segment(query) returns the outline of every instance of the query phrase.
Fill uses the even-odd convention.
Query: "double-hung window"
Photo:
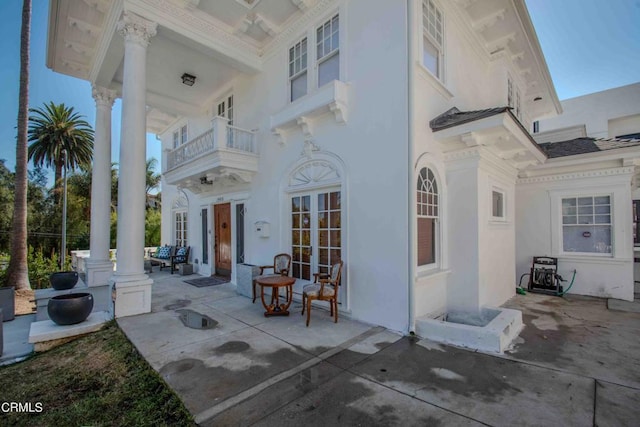
[[[423,0],[422,5],[423,35],[423,64],[438,80],[443,80],[443,59],[444,55],[443,30],[443,17],[442,13],[433,0]]]
[[[611,195],[593,195],[595,196],[562,197],[562,249],[564,253],[612,254],[612,228]]]
[[[329,82],[339,79],[339,16],[335,15],[333,18],[327,21],[321,26],[317,28],[316,33],[317,54],[318,68],[318,88]]]
[[[311,32],[295,44],[289,50],[289,67],[288,71],[289,79],[289,100],[292,102],[307,94],[310,85],[317,84],[318,88],[330,82],[340,78],[340,52],[339,15],[337,14],[315,29],[315,34]],[[309,44],[311,48],[311,77],[309,76],[308,49]],[[313,49],[314,43],[316,48],[314,57]]]
[[[289,61],[290,101],[292,102],[299,98],[307,94],[307,38],[305,37],[289,49]]]
[[[417,184],[417,240],[418,246],[417,250],[418,266],[426,266],[435,264],[437,260],[436,258],[439,230],[438,232],[439,205],[438,188],[435,176],[431,169],[427,168],[422,168],[418,177]]]

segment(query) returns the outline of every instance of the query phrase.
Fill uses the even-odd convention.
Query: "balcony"
[[[171,185],[176,185],[198,193],[213,191],[223,185],[227,188],[232,185],[249,183],[258,169],[258,150],[255,132],[228,125],[227,119],[218,116],[212,120],[212,128],[188,142],[172,150],[165,152],[166,163],[163,174],[166,182]]]

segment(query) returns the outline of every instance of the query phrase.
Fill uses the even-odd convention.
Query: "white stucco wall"
[[[289,174],[306,160],[330,160],[339,170],[343,204],[342,221],[342,257],[345,262],[341,300],[343,309],[357,319],[404,331],[408,330],[409,286],[414,288],[415,316],[436,316],[456,307],[477,310],[480,305],[499,305],[514,292],[514,273],[512,260],[514,251],[513,182],[490,170],[480,170],[480,163],[454,165],[444,163],[441,147],[428,126],[429,121],[454,106],[462,110],[476,110],[506,105],[508,75],[521,90],[524,99],[526,83],[508,55],[491,61],[449,2],[440,2],[445,18],[444,78],[438,82],[420,63],[422,55],[421,13],[414,15],[413,51],[407,59],[407,2],[373,2],[366,0],[345,0],[310,24],[306,31],[290,35],[278,50],[265,56],[261,73],[240,76],[211,96],[211,104],[202,115],[188,118],[190,138],[208,129],[218,100],[233,93],[235,126],[255,130],[260,152],[259,170],[250,184],[240,189],[214,186],[209,193],[195,194],[186,189],[189,202],[189,243],[192,247],[192,261],[201,261],[196,267],[201,274],[210,274],[212,264],[202,265],[200,210],[208,206],[213,219],[213,204],[226,202],[246,205],[245,263],[270,264],[275,253],[291,251]],[[316,27],[339,12],[341,80],[349,86],[346,124],[339,124],[331,112],[311,119],[310,135],[304,135],[302,127],[286,124],[283,145],[272,132],[271,118],[288,109],[288,49],[306,34],[311,39]],[[415,221],[415,208],[409,201],[421,166],[432,167],[438,178],[440,203],[438,263],[432,268],[416,268],[414,277],[409,277],[410,247],[415,248],[415,236],[408,236],[409,221]],[[491,199],[490,187],[499,181],[506,192],[510,217],[505,223],[493,224],[487,217]],[[177,189],[163,182],[163,243],[173,242],[172,203],[179,195]],[[415,66],[413,138],[409,142],[407,80],[408,66]],[[258,237],[252,227],[256,221],[268,221],[272,230],[268,238]],[[161,136],[164,148],[171,148],[173,130],[184,124],[182,119]],[[292,104],[301,107],[317,92],[311,87],[308,94]],[[305,139],[315,144],[309,158],[304,156]],[[309,77],[316,73],[310,60]],[[409,165],[409,149],[415,162]],[[411,172],[416,178],[407,186]],[[530,121],[525,109],[523,121]]]
[[[586,125],[586,132],[588,137],[606,138],[640,131],[640,82],[629,85],[565,100],[561,102],[563,110],[561,115],[548,119],[540,120],[539,131],[544,132],[579,125]]]
[[[558,271],[566,280],[571,280],[574,268],[577,272],[575,282],[569,293],[633,300],[633,273],[631,199],[630,185],[632,172],[630,168],[617,168],[604,173],[592,172],[567,174],[520,180],[517,186],[516,201],[517,244],[516,253],[517,277],[530,271],[533,256],[549,256],[558,258]],[[561,252],[562,226],[558,201],[563,197],[590,195],[595,194],[611,194],[613,231],[612,235],[613,249],[611,256],[599,256],[579,255]],[[525,288],[528,281],[527,276],[523,281]],[[568,288],[570,282],[566,282],[563,287]]]
[[[189,241],[192,246],[192,259],[201,258],[200,208],[220,201],[241,200],[246,206],[245,262],[259,265],[273,263],[273,254],[290,251],[290,195],[287,191],[289,175],[295,167],[309,160],[329,160],[340,169],[342,188],[342,257],[345,263],[342,284],[342,309],[358,319],[398,330],[406,330],[408,309],[407,240],[407,218],[408,194],[405,190],[408,170],[406,54],[406,8],[387,2],[345,1],[312,23],[307,29],[312,34],[316,27],[339,12],[341,25],[341,80],[349,85],[348,115],[346,124],[339,124],[331,112],[312,119],[311,136],[305,136],[299,126],[287,127],[284,146],[272,133],[270,118],[289,106],[287,91],[288,48],[303,37],[305,33],[295,34],[273,55],[265,59],[262,72],[253,76],[239,76],[222,94],[234,93],[235,125],[247,129],[258,129],[256,137],[260,148],[259,170],[244,193],[215,188],[212,194],[189,194]],[[163,184],[163,241],[171,241],[171,218],[167,208],[177,195],[176,189]],[[252,229],[256,221],[270,222],[270,238],[259,237]],[[307,138],[319,149],[308,158],[302,155]],[[189,125],[204,131],[209,126],[203,118],[189,119]],[[301,104],[317,90],[312,88],[296,102]],[[171,143],[171,131],[161,136],[165,145]],[[208,274],[207,266],[199,265],[199,272]],[[315,73],[310,59],[309,76]],[[312,43],[309,48],[310,58],[315,50]],[[300,292],[303,284],[298,282],[295,289]]]

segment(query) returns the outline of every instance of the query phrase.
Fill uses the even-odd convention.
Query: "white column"
[[[91,287],[95,286],[108,285],[109,280],[113,273],[113,266],[109,255],[110,244],[111,170],[111,116],[112,108],[116,95],[115,91],[93,85],[92,95],[96,103],[96,116],[92,175],[91,202],[90,249],[90,258],[85,261],[86,284]]]
[[[117,249],[116,271],[112,279],[114,288],[115,316],[120,317],[150,312],[151,308],[151,286],[153,282],[144,272],[143,260],[144,254],[145,223],[146,119],[146,52],[149,41],[156,33],[157,24],[146,20],[126,11],[118,25],[118,30],[125,38],[125,46],[122,100],[122,112],[119,169]]]

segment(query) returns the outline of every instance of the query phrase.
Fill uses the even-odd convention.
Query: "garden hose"
[[[564,296],[571,288],[573,286],[577,271],[578,270],[574,269],[573,276],[570,284],[568,288],[562,292],[557,293],[558,296]]]

